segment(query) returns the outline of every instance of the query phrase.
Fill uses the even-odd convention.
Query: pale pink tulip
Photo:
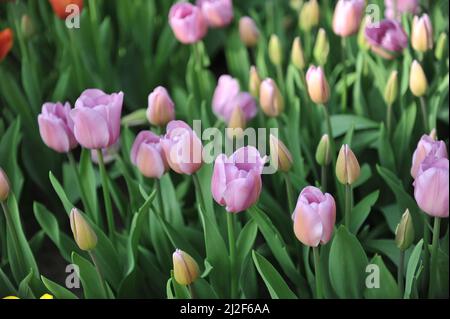
[[[164,173],[168,170],[168,165],[160,142],[161,138],[150,131],[141,131],[137,136],[132,147],[130,157],[133,164],[137,166],[140,172],[145,176],[151,178],[161,178]]]
[[[196,5],[201,8],[203,14],[207,21],[209,26],[214,27],[222,27],[226,26],[232,22],[233,16],[233,5],[231,0],[197,0]]]
[[[69,103],[62,104],[58,102],[59,103],[43,103],[42,110],[38,117],[39,130],[42,139],[48,147],[60,153],[67,153],[78,145],[74,135],[74,123],[70,116],[71,107]]]
[[[153,90],[148,97],[148,106],[146,114],[148,119],[151,124],[158,126],[164,126],[170,121],[175,119],[175,115],[174,104],[167,91],[164,87],[159,86]]]
[[[107,94],[98,89],[86,89],[77,100],[75,104],[75,108],[71,110],[70,115],[74,122],[74,135],[79,144],[88,149],[100,149],[109,147],[116,143],[120,135],[120,124],[123,99],[123,92]]]
[[[365,0],[339,0],[335,8],[333,19],[333,32],[342,37],[346,37],[354,34],[358,32],[364,11],[365,5]]]
[[[187,2],[179,2],[172,6],[169,13],[169,23],[176,38],[181,42],[185,44],[190,44],[198,42],[206,35],[208,26],[207,27],[207,22],[202,13],[200,8]]]
[[[316,247],[320,244],[325,244],[331,239],[336,218],[336,207],[334,198],[328,193],[323,194],[317,187],[309,186],[303,189],[299,196],[295,210],[293,214],[294,230],[296,237],[305,245],[312,247]]]
[[[211,191],[214,199],[219,205],[224,206],[228,212],[237,213],[245,210],[257,202],[261,192],[262,185],[261,174],[267,157],[262,157],[256,148],[249,146],[239,149],[229,157],[224,154],[219,155],[215,161],[213,174],[211,184]]]
[[[413,154],[411,172],[411,177],[416,178],[418,174],[420,166],[424,160],[427,156],[431,156],[437,159],[444,158],[448,158],[446,146],[443,141],[437,141],[428,135],[423,135],[419,141],[417,145],[416,149]]]

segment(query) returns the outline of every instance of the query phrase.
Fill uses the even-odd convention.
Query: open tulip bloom
[[[448,1],[442,0],[288,0],[144,0],[0,0],[0,303],[18,304],[24,299],[156,299],[166,317],[215,317],[228,310],[209,301],[166,304],[163,299],[231,299],[229,312],[247,318],[284,316],[268,299],[382,299],[436,299],[449,297],[449,140]],[[242,303],[236,299],[264,299]],[[291,312],[290,303],[280,309]]]

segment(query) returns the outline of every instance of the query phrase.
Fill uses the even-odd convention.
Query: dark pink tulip
[[[333,19],[333,29],[334,33],[342,37],[346,37],[354,34],[358,32],[364,11],[365,5],[365,0],[339,0],[335,8]]]
[[[399,53],[405,49],[408,45],[408,38],[403,28],[399,22],[395,20],[383,20],[383,21],[371,24],[368,25],[365,30],[365,34],[367,41],[371,47],[372,50],[384,58],[391,59],[395,57]]]
[[[74,130],[75,136],[80,145],[89,149],[100,149],[109,147],[116,143],[120,134],[120,123],[123,100],[123,92],[107,94],[98,89],[86,89],[77,100],[75,104],[75,108],[69,113],[74,121]]]
[[[411,172],[411,177],[416,178],[419,172],[420,166],[424,160],[427,156],[431,156],[437,159],[444,158],[448,158],[446,146],[443,141],[437,141],[428,135],[423,135],[419,141],[417,145],[416,149],[413,154]]]
[[[410,13],[414,14],[418,13],[419,7],[419,0],[385,0],[385,5],[386,9],[385,12],[385,16],[390,19],[395,19],[400,20],[402,14],[406,13]]]
[[[158,126],[164,126],[170,121],[175,119],[175,115],[174,104],[167,91],[164,87],[159,86],[152,91],[148,97],[148,106],[146,114],[148,119],[151,124]]]
[[[161,138],[150,131],[141,131],[137,136],[133,144],[130,155],[132,163],[137,166],[141,173],[145,176],[151,178],[161,178],[164,173],[168,170],[168,165],[160,142]]]
[[[45,144],[50,148],[60,153],[67,153],[78,145],[74,135],[74,124],[70,116],[71,107],[69,103],[65,103],[64,106],[60,102],[56,103],[43,103],[41,114],[39,114],[38,119],[39,129],[41,137]]]
[[[207,21],[209,26],[214,27],[223,27],[229,25],[233,18],[233,5],[231,0],[197,0],[196,5],[201,8],[203,14]]]
[[[181,42],[185,44],[191,44],[199,41],[207,34],[207,22],[202,13],[200,8],[187,2],[181,2],[173,5],[170,10],[169,15],[169,23],[176,38]]]
[[[260,195],[262,184],[261,175],[266,159],[261,157],[257,149],[251,146],[247,146],[239,149],[228,158],[225,154],[219,155],[215,161],[213,174],[211,184],[211,191],[214,199],[219,205],[224,206],[228,212],[236,213],[246,210],[256,202]]]
[[[167,161],[171,169],[180,174],[185,174],[190,175],[196,172],[202,166],[202,155],[203,147],[201,141],[193,130],[184,121],[172,121],[167,124],[166,135],[161,140],[161,144]]]
[[[312,186],[308,186],[303,189],[299,196],[295,210],[293,213],[294,227],[294,231],[297,238],[305,245],[312,247],[316,247],[320,244],[325,244],[331,239],[336,217],[336,207],[334,198],[328,193],[323,194],[320,189]]]
[[[213,98],[213,110],[216,115],[228,123],[235,108],[240,107],[244,114],[247,122],[256,116],[257,110],[256,102],[250,94],[246,92],[240,92],[239,82],[235,79],[228,75],[222,75],[219,79],[218,84],[215,90]]]
[[[446,158],[442,158],[438,159],[432,155],[428,155],[420,166],[418,174],[414,182],[414,196],[419,207],[426,213],[431,216],[438,217],[449,217],[449,160]]]

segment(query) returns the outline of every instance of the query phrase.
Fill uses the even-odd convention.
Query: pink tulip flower
[[[438,217],[449,217],[449,160],[446,158],[442,158],[438,159],[432,155],[428,155],[424,160],[421,165],[417,176],[413,184],[414,186],[414,197],[419,207],[426,213],[431,216]]]
[[[202,165],[202,155],[203,147],[201,141],[194,131],[184,121],[172,121],[168,123],[166,130],[166,135],[161,140],[161,144],[168,163],[171,169],[180,174],[185,174],[190,175],[199,170]]]
[[[158,86],[148,97],[148,106],[146,114],[148,119],[151,124],[158,126],[165,126],[169,122],[175,119],[175,115],[174,104],[167,91],[164,87]]]
[[[219,205],[224,206],[228,212],[237,213],[247,209],[257,202],[261,192],[262,185],[261,174],[267,157],[261,157],[259,151],[255,148],[251,146],[247,146],[239,149],[229,157],[224,154],[219,155],[215,161],[211,185],[211,191],[214,199]]]
[[[67,153],[78,145],[74,135],[74,123],[70,116],[71,107],[69,103],[65,103],[64,106],[60,102],[56,103],[43,103],[42,110],[38,117],[39,130],[42,139],[47,146],[60,153]]]
[[[226,26],[230,24],[233,18],[233,6],[231,0],[197,0],[196,5],[200,7],[203,14],[206,19],[209,26],[214,27],[222,27]]]
[[[334,198],[328,193],[323,194],[320,189],[312,186],[308,186],[303,189],[299,196],[295,210],[293,214],[294,230],[296,237],[305,245],[312,247],[316,247],[320,244],[318,243],[325,244],[331,239],[336,218],[336,207]]]
[[[235,79],[228,75],[222,75],[219,79],[218,84],[214,92],[212,106],[213,104],[213,110],[216,115],[223,120],[228,123],[235,108],[240,107],[244,114],[246,121],[248,121],[255,117],[257,113],[257,107],[256,102],[248,92],[240,92],[239,82]]]
[[[365,34],[367,41],[371,47],[372,51],[373,51],[384,58],[389,59],[393,58],[408,46],[408,38],[403,28],[399,22],[395,20],[385,20],[372,24],[368,24],[365,30]]]
[[[354,34],[358,32],[364,11],[365,5],[365,0],[339,0],[335,8],[333,19],[333,32],[342,37],[346,37]]]
[[[423,135],[419,141],[417,145],[416,149],[413,154],[411,171],[411,175],[414,179],[417,177],[420,167],[422,163],[426,157],[431,156],[437,159],[444,158],[448,158],[447,150],[446,147],[445,142],[441,141],[437,141],[428,135]]]
[[[161,138],[150,131],[141,131],[137,136],[133,144],[130,155],[132,163],[137,166],[140,172],[145,176],[151,178],[161,178],[162,176],[169,168],[160,142]]]
[[[172,6],[169,13],[169,23],[176,38],[181,42],[185,44],[190,44],[198,42],[206,35],[208,26],[207,27],[207,22],[202,13],[200,8],[187,2],[179,2]]]
[[[419,7],[419,0],[385,0],[385,6],[386,8],[385,12],[385,16],[390,19],[395,19],[400,20],[402,15],[402,14],[409,13],[415,14],[418,13]]]
[[[321,104],[326,104],[330,97],[330,90],[329,85],[323,70],[321,66],[317,67],[313,65],[309,67],[309,68],[306,74],[306,80],[308,92],[311,99],[314,103]]]
[[[74,131],[75,137],[79,144],[88,149],[100,149],[109,147],[116,143],[120,135],[120,123],[123,100],[123,92],[107,94],[98,89],[86,89],[77,100],[75,104],[75,108],[71,110],[70,115],[74,122]]]

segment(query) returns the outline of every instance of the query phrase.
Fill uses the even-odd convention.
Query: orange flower
[[[13,33],[11,29],[9,28],[3,29],[5,30],[0,31],[0,62],[4,59],[11,49],[13,45]]]
[[[49,0],[50,3],[56,15],[61,19],[66,19],[66,17],[71,13],[70,9],[68,13],[65,8],[69,5],[77,5],[81,11],[83,7],[83,0]]]

